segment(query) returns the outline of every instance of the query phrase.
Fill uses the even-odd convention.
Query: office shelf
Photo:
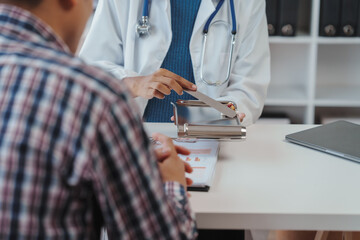
[[[271,65],[271,81],[264,110],[267,114],[283,112],[289,116],[293,123],[302,123],[311,124],[320,122],[321,115],[329,116],[334,115],[338,118],[342,116],[360,117],[360,95],[360,38],[356,37],[351,38],[341,37],[320,37],[318,34],[319,30],[320,0],[300,0],[298,27],[299,29],[295,37],[270,37]]]
[[[319,37],[317,41],[318,41],[318,44],[326,44],[330,45],[334,44],[345,45],[349,44],[352,45],[356,44],[360,44],[360,38],[358,37],[347,37],[349,38],[343,37]]]
[[[308,102],[306,94],[306,89],[305,91],[304,86],[298,85],[276,85],[272,84],[269,88],[266,103],[266,105],[273,106],[306,106]]]
[[[329,107],[323,106],[317,106],[315,110],[315,123],[327,123],[335,121],[341,119],[353,122],[359,124],[360,124],[360,112],[359,105],[353,107],[349,106],[345,107],[343,106],[338,107],[334,106]]]
[[[310,36],[304,36],[294,37],[290,37],[272,36],[274,37],[270,37],[269,42],[272,44],[310,44],[311,42],[312,41]]]
[[[273,106],[265,105],[263,112],[263,116],[264,114],[268,120],[270,117],[281,120],[279,122],[283,123],[285,119],[289,119],[290,123],[297,124],[303,123],[306,120],[307,116],[307,110],[306,106]]]
[[[335,85],[327,86],[321,85],[317,87],[315,103],[316,106],[325,106],[332,107],[330,106],[339,107],[360,107],[360,85],[347,86],[341,85]]]
[[[310,35],[309,33],[305,31],[299,30],[296,37],[292,37],[274,36],[270,36],[269,41],[274,44],[278,43],[283,44],[296,44],[307,43],[307,44],[311,43],[312,40]]]

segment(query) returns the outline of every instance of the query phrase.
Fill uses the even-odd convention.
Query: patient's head
[[[33,8],[39,5],[43,0],[0,0],[0,3],[12,4],[17,5],[22,5],[26,6],[30,8]]]
[[[86,23],[92,12],[93,6],[93,0],[0,0],[0,4],[2,3],[14,5],[26,9],[41,19],[53,28],[53,29],[64,41],[69,47],[72,52],[75,53],[83,31],[85,27]]]

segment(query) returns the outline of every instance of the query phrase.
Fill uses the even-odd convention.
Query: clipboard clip
[[[179,138],[190,138],[213,139],[223,140],[244,139],[246,138],[246,128],[242,126],[237,116],[231,118],[221,113],[207,104],[199,100],[177,100],[176,103],[171,102],[174,110],[174,122],[177,127],[177,134]],[[219,104],[226,106],[228,102],[220,101]]]

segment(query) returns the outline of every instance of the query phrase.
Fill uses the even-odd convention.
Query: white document
[[[193,185],[187,188],[188,190],[199,191],[208,191],[211,185],[213,177],[215,170],[216,163],[218,158],[219,146],[219,142],[215,140],[198,140],[195,142],[190,142],[178,141],[174,140],[174,145],[179,145],[185,147],[191,151],[191,154],[187,156],[179,154],[179,157],[192,166],[193,170],[192,174],[186,174],[186,177],[193,179]]]

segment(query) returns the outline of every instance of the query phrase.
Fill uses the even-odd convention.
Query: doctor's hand
[[[187,155],[191,154],[189,150],[183,147],[174,145],[171,139],[161,134],[157,133],[152,135],[153,139],[161,143],[161,147],[156,149],[156,154],[160,171],[163,181],[163,182],[172,181],[178,182],[183,185],[186,190],[186,187],[192,184],[192,180],[185,177],[185,172],[190,173],[193,171],[192,167],[187,163],[181,160],[178,156],[178,154]]]
[[[161,99],[170,94],[173,89],[177,94],[182,95],[184,89],[193,90],[197,90],[196,85],[179,76],[172,72],[165,69],[159,69],[154,73],[150,75],[145,76],[131,77],[124,78],[123,80],[132,93],[135,98],[139,96],[147,99],[151,99],[154,97]]]
[[[237,111],[236,110],[237,115],[237,119],[238,118],[240,122],[244,122],[243,121],[246,116],[245,113],[241,113]]]

